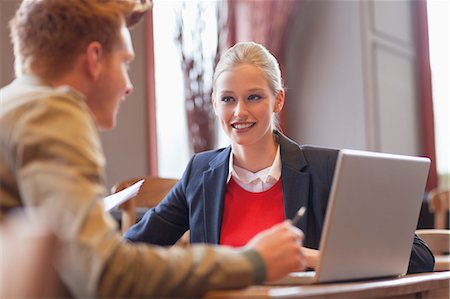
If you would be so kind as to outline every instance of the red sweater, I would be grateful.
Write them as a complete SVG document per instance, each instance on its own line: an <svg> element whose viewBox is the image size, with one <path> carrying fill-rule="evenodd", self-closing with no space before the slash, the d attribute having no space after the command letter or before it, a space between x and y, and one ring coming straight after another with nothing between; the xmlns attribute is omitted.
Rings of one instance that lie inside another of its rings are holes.
<svg viewBox="0 0 450 299"><path fill-rule="evenodd" d="M247 191L241 187L231 178L226 187L226 191L222 219L222 223L220 239L220 244L235 246L243 246L257 233L283 221L284 221L284 206L281 179L269 189L263 192L254 193Z"/></svg>

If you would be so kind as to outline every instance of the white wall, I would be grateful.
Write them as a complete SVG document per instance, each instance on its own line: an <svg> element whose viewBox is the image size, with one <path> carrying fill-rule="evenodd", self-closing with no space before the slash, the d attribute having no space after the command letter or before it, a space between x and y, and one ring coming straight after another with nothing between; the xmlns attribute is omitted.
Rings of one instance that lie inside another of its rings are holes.
<svg viewBox="0 0 450 299"><path fill-rule="evenodd" d="M415 75L415 56L412 33L412 3L405 1L306 1L302 8L302 15L297 18L291 38L288 55L287 72L290 80L286 82L288 89L288 99L286 104L289 135L299 142L341 148L351 148L409 154L420 154Z"/></svg>
<svg viewBox="0 0 450 299"><path fill-rule="evenodd" d="M366 139L364 121L364 114L363 87L361 61L360 20L359 5L357 1L310 2L303 6L302 13L295 26L288 55L288 76L290 80L286 82L288 89L288 102L286 103L289 135L298 142L340 148L366 149Z"/></svg>

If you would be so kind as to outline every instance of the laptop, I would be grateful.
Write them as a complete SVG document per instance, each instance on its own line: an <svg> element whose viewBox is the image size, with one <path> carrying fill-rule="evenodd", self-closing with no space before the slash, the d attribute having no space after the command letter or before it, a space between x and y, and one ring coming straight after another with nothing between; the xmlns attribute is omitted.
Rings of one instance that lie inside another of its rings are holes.
<svg viewBox="0 0 450 299"><path fill-rule="evenodd" d="M340 150L334 175L323 231L319 248L320 250L316 271L300 272L292 273L280 280L268 284L272 285L296 285L399 276L405 274L408 267L411 250L428 174L430 159L426 158L345 149Z"/></svg>

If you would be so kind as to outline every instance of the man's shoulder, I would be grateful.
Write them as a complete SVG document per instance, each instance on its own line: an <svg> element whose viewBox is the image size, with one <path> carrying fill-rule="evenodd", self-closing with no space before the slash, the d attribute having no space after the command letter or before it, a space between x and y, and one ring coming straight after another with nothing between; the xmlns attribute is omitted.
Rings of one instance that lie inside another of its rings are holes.
<svg viewBox="0 0 450 299"><path fill-rule="evenodd" d="M0 113L0 124L4 132L4 137L13 143L19 143L23 145L32 142L36 142L50 138L59 142L66 141L81 140L85 140L89 139L91 144L96 148L101 148L96 129L95 122L83 100L74 94L69 87L53 88L16 81L2 89L2 97Z"/></svg>
<svg viewBox="0 0 450 299"><path fill-rule="evenodd" d="M55 88L48 86L37 84L33 78L18 78L10 84L1 89L2 103L1 115L12 113L20 109L21 113L32 112L37 108L43 113L56 109L65 110L86 110L85 104L81 96L66 86Z"/></svg>

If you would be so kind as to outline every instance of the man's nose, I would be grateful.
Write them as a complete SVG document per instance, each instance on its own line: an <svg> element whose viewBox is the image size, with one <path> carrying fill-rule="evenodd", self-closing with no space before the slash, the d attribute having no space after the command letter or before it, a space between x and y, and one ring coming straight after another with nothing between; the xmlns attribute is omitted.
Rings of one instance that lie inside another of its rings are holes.
<svg viewBox="0 0 450 299"><path fill-rule="evenodd" d="M125 96L128 96L132 94L134 89L134 88L131 82L129 81L127 84L127 86L125 92Z"/></svg>

